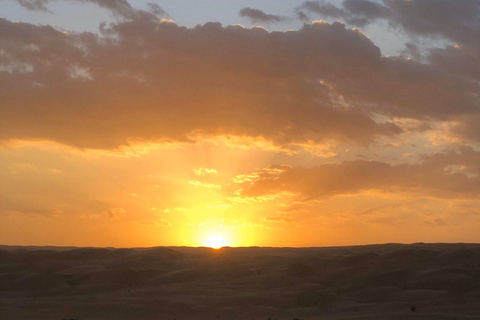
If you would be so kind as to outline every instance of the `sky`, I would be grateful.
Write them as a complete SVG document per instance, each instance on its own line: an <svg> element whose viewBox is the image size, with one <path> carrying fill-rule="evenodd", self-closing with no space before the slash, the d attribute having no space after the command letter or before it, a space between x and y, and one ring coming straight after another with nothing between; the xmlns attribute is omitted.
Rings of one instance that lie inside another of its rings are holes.
<svg viewBox="0 0 480 320"><path fill-rule="evenodd" d="M229 246L328 246L399 242L480 242L480 0L348 0L342 1L230 0L133 1L121 0L0 0L0 243L15 245L108 246L120 247L210 245L214 238Z"/></svg>

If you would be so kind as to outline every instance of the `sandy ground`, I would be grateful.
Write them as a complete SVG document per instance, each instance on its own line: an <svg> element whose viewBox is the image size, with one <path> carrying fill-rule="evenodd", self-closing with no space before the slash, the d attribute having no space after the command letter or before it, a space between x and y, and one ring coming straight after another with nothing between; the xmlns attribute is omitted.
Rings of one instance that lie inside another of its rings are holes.
<svg viewBox="0 0 480 320"><path fill-rule="evenodd" d="M94 248L22 247L0 246L0 319L78 319L85 320L108 319L178 319L291 319L448 319L453 320L480 319L480 244L386 244L366 246L318 248L226 248L219 250L204 248L164 247L130 249Z"/></svg>

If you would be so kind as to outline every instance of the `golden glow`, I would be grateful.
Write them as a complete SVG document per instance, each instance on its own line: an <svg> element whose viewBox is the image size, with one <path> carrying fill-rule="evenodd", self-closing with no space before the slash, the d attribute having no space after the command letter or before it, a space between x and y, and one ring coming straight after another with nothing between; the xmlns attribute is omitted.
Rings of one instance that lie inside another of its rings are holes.
<svg viewBox="0 0 480 320"><path fill-rule="evenodd" d="M413 242L424 239L434 242L445 239L446 224L452 221L459 224L447 240L478 242L478 230L480 222L473 223L466 211L480 212L480 203L475 199L453 199L417 198L409 200L408 193L386 192L380 188L353 193L348 192L316 201L298 202L298 196L312 187L309 178L294 188L260 189L280 181L275 179L296 165L311 167L311 157L304 162L289 163L293 158L254 148L248 149L220 143L203 142L175 147L160 146L140 151L142 145L131 145L132 151L121 156L78 150L55 143L26 141L0 146L1 163L9 170L0 170L0 180L10 187L0 191L13 204L0 217L0 243L19 244L135 247L158 246L206 246L214 248L225 246L243 247L254 246L302 246L345 245L384 242L388 239L399 242ZM419 221L407 235L402 229L410 224L413 216ZM447 166L449 172L460 172L461 167ZM269 166L279 156L282 166ZM399 156L413 151L395 149ZM420 212L436 212L435 216L422 216ZM243 192L251 186L256 186L253 193ZM254 184L258 180L264 180L270 184Z"/></svg>
<svg viewBox="0 0 480 320"><path fill-rule="evenodd" d="M226 239L221 236L217 235L213 235L206 240L205 245L206 247L210 247L214 249L219 249L223 247L228 246Z"/></svg>

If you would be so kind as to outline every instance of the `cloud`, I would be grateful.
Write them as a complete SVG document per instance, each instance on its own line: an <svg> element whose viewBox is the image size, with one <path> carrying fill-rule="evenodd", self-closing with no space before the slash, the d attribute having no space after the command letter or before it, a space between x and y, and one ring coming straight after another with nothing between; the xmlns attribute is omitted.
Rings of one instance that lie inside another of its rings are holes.
<svg viewBox="0 0 480 320"><path fill-rule="evenodd" d="M261 22L281 22L286 20L288 18L278 15L267 14L261 10L247 7L246 7L242 9L241 9L239 13L240 16L249 18L252 22L256 23Z"/></svg>
<svg viewBox="0 0 480 320"><path fill-rule="evenodd" d="M420 65L404 59L388 59L390 63L399 64L394 68L399 76L418 80L424 85L430 86L428 77L436 77L448 87L442 98L444 102L435 103L439 108L434 111L435 106L427 107L428 103L436 100L435 94L430 93L418 99L426 102L412 105L415 110L425 113L425 107L430 108L427 113L436 112L435 118L447 117L454 121L458 122L458 126L452 130L451 134L472 141L477 141L480 136L477 129L478 111L479 101L474 92L479 90L480 70L480 2L473 0L450 1L446 0L384 0L383 4L365 0L345 0L338 7L326 2L318 1L306 1L297 9L315 14L321 17L330 17L342 19L348 24L362 26L373 23L380 19L386 20L389 26L396 28L412 36L412 41L421 38L428 38L442 41L452 44L442 48L438 48L427 50L426 59L428 64ZM392 86L399 95L395 97L398 105L407 106L408 102L401 102L403 96L410 98L414 90L420 95L424 94L410 87L406 93L402 87ZM421 59L419 48L413 43L407 43L407 49L405 53L417 60ZM403 117L409 117L420 118L420 114L414 115L409 108L402 107L405 113L395 109L395 113ZM453 104L463 109L457 115L451 114ZM466 89L462 95L453 94L454 87ZM364 92L373 92L368 89Z"/></svg>
<svg viewBox="0 0 480 320"><path fill-rule="evenodd" d="M376 18L382 17L385 18L390 16L390 12L386 8L386 7L378 3L372 1L364 0L344 0L343 5L346 10L353 14L365 16L365 17Z"/></svg>
<svg viewBox="0 0 480 320"><path fill-rule="evenodd" d="M158 5L154 3L147 3L147 6L150 12L159 17L165 17L170 18L170 15L163 9Z"/></svg>
<svg viewBox="0 0 480 320"><path fill-rule="evenodd" d="M245 182L241 187L242 194L249 197L253 197L282 192L290 192L298 195L298 200L305 201L319 199L337 195L356 194L366 191L376 191L384 193L401 194L412 196L422 195L441 199L458 198L477 198L480 193L480 173L479 169L480 153L465 146L455 151L451 150L446 152L424 157L422 163L411 165L407 164L391 165L383 162L358 160L344 162L336 164L326 164L308 168L304 167L286 167L281 171L272 172L269 167L257 174L258 178L251 182ZM461 170L452 170L452 165L461 165Z"/></svg>
<svg viewBox="0 0 480 320"><path fill-rule="evenodd" d="M379 19L386 19L393 26L397 26L416 35L434 36L439 35L456 42L479 44L478 36L480 32L480 3L475 0L461 0L457 1L443 0L384 0L382 4L373 1L363 0L344 0L339 7L324 1L306 1L298 8L325 17L341 18L349 24L362 26L373 23Z"/></svg>
<svg viewBox="0 0 480 320"><path fill-rule="evenodd" d="M192 185L209 189L221 189L221 187L222 186L211 183L203 182L196 180L191 180L187 182Z"/></svg>
<svg viewBox="0 0 480 320"><path fill-rule="evenodd" d="M125 209L121 208L109 208L109 209L104 211L103 214L107 216L110 219L116 218L120 218L125 217L126 213L127 213Z"/></svg>
<svg viewBox="0 0 480 320"><path fill-rule="evenodd" d="M301 5L299 9L314 13L323 17L342 18L346 23L358 26L364 26L373 22L379 19L389 18L391 14L390 10L381 4L365 0L346 0L342 2L342 7L340 8L330 3L322 1L306 1ZM302 20L305 20L303 15L298 17Z"/></svg>
<svg viewBox="0 0 480 320"><path fill-rule="evenodd" d="M133 8L128 1L124 0L65 0L71 2L81 2L86 3L88 2L97 4L99 7L107 9L111 11L113 15L128 19L145 19L153 16L162 17L169 17L168 13L155 3L147 3L147 5L149 12ZM36 11L43 11L50 12L47 5L55 1L51 0L16 0L21 6L29 10Z"/></svg>
<svg viewBox="0 0 480 320"><path fill-rule="evenodd" d="M59 209L38 209L28 208L26 209L16 209L6 210L7 212L11 212L15 214L37 215L47 217L58 217L63 214L63 211Z"/></svg>
<svg viewBox="0 0 480 320"><path fill-rule="evenodd" d="M300 10L297 10L295 15L297 19L304 21L308 21L309 19L309 17L305 14L306 13Z"/></svg>
<svg viewBox="0 0 480 320"><path fill-rule="evenodd" d="M47 5L50 0L17 0L19 4L29 10L36 11L42 11L49 12L46 5Z"/></svg>
<svg viewBox="0 0 480 320"><path fill-rule="evenodd" d="M284 215L271 216L265 217L265 220L270 221L282 223L296 223L299 221L293 217L289 216L290 215L282 214Z"/></svg>
<svg viewBox="0 0 480 320"><path fill-rule="evenodd" d="M218 173L218 171L214 169L210 168L197 168L199 169L194 169L194 172L196 176L201 176L214 175Z"/></svg>
<svg viewBox="0 0 480 320"><path fill-rule="evenodd" d="M305 1L301 6L301 8L327 17L334 17L336 18L344 16L346 14L345 11L337 7L330 3L315 1Z"/></svg>
<svg viewBox="0 0 480 320"><path fill-rule="evenodd" d="M0 58L1 140L51 140L79 148L113 149L136 142L194 142L201 137L239 137L262 140L285 150L294 146L317 145L330 141L367 145L380 137L394 137L403 131L390 119L399 118L428 123L447 121L457 125L447 134L471 141L478 139L474 119L479 117L479 51L472 47L475 28L446 19L455 32L435 26L435 20L422 11L415 13L411 8L417 1L406 3L395 1L385 2L385 6L367 1L344 1L342 9L318 2L305 2L302 10L317 10L329 15L353 14L370 19L382 17L401 24L404 15L431 25L428 29L451 39L460 39L464 45L435 51L423 62L397 57L383 57L379 48L361 31L347 28L341 22L329 23L319 21L305 25L298 31L278 32L209 23L192 28L178 26L172 22L160 20L151 13L133 8L128 2L97 0L98 4L129 18L101 26L101 34L60 32L52 27L0 20L1 53ZM470 39L460 36L460 30L470 30ZM156 14L164 14L154 4L149 9ZM463 9L451 17L469 14ZM417 27L410 27L414 32L423 32ZM467 2L467 8L475 8Z"/></svg>
<svg viewBox="0 0 480 320"><path fill-rule="evenodd" d="M3 107L6 116L2 118L1 139L47 139L83 148L114 148L133 140L178 141L189 142L192 135L229 135L262 138L278 145L301 143L307 140L319 141L329 138L365 143L379 135L393 135L401 131L392 123L376 123L365 110L344 106L333 98L336 94L325 83L315 79L322 78L334 82L346 77L359 78L361 71L381 62L380 52L366 36L354 30L348 30L341 24L314 23L295 32L275 33L236 26L223 28L220 24L210 23L191 29L177 26L170 22L137 20L115 23L100 36L88 33L63 33L51 27L11 22L2 18L0 25L5 60L13 67L7 72L1 73ZM27 51L28 45L37 49ZM24 71L27 65L30 71Z"/></svg>
<svg viewBox="0 0 480 320"><path fill-rule="evenodd" d="M460 0L456 1L440 0L384 0L386 6L393 12L392 22L399 24L406 30L418 35L440 35L455 42L478 46L480 43L479 37L480 33L480 3L475 0Z"/></svg>
<svg viewBox="0 0 480 320"><path fill-rule="evenodd" d="M112 11L113 14L126 18L131 19L136 17L142 11L136 10L132 7L128 1L124 0L79 0L85 2L91 2L97 4L100 8L105 8Z"/></svg>

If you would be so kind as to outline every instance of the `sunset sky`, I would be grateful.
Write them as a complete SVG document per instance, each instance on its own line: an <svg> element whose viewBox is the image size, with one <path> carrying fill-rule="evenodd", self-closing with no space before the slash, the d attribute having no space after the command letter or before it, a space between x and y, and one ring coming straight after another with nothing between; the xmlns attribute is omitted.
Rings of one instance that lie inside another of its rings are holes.
<svg viewBox="0 0 480 320"><path fill-rule="evenodd" d="M218 238L231 246L318 246L397 242L480 242L480 5L479 0L349 0L341 1L247 0L0 0L0 244L134 247L139 246L203 246Z"/></svg>

